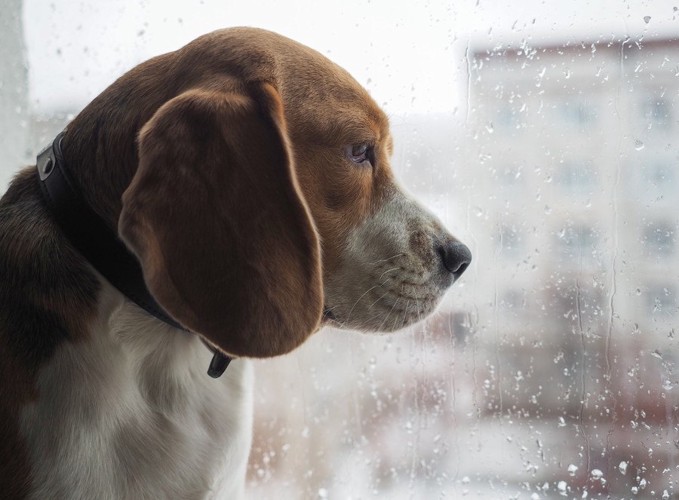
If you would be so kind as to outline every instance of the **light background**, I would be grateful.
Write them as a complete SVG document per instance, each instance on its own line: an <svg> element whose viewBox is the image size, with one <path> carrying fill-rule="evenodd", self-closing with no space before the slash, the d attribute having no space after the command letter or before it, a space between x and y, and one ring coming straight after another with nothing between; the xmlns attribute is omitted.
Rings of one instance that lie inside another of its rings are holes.
<svg viewBox="0 0 679 500"><path fill-rule="evenodd" d="M293 355L257 364L256 424L248 487L252 498L530 498L669 498L677 492L677 409L674 328L678 313L658 319L642 307L616 311L614 305L645 299L649 286L642 276L658 270L643 251L627 250L644 231L626 219L626 201L662 213L670 222L674 246L664 273L671 283L677 282L677 211L640 191L640 174L626 175L637 164L653 163L665 150L671 153L669 169L677 179L677 142L670 133L663 145L637 147L641 132L622 124L620 102L634 103L642 89L620 75L609 100L600 102L599 115L613 118L595 122L593 134L606 152L591 199L596 209L584 216L600 222L594 251L603 256L604 268L570 275L568 254L557 246L573 223L580 222L559 194L543 153L551 135L567 142L571 132L553 129L559 105L530 114L544 86L587 98L598 63L584 64L585 78L563 81L581 62L560 60L546 73L535 59L511 76L524 86L519 92L528 103L526 134L516 139L513 131L502 137L496 111L508 102L496 96L510 88L501 69L495 74L479 66L479 50L571 45L675 38L679 32L678 10L670 1L441 1L437 2L341 1L238 2L223 0L172 2L157 0L90 2L75 1L9 0L0 13L0 145L6 154L0 168L1 185L87 103L123 72L153 55L172 50L203 33L228 26L249 25L274 30L313 47L350 71L390 113L396 141L394 167L408 189L416 193L475 253L474 263L431 321L412 331L386 337L369 337L354 333L322 331ZM561 310L558 304L559 287L575 279L577 297L600 292L610 302L599 309L586 300L576 299L577 312ZM528 192L506 191L505 173L525 163ZM505 225L507 216L533 245L512 254ZM565 160L588 140L575 134L573 142L548 153ZM521 282L518 299L503 295L504 284ZM644 408L657 408L659 401L667 407L658 418L645 417ZM677 83L671 83L668 100L676 106ZM628 415L616 407L629 395ZM676 199L676 183L663 196ZM523 395L539 402L533 407L522 402ZM590 143L591 158L601 156ZM609 154L606 143L620 146ZM677 111L671 125L677 133Z"/></svg>

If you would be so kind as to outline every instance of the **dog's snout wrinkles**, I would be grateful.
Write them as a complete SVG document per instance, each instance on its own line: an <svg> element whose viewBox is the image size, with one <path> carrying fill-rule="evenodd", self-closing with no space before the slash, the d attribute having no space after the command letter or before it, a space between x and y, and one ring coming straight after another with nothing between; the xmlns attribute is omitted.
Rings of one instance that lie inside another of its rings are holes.
<svg viewBox="0 0 679 500"><path fill-rule="evenodd" d="M455 281L465 272L471 262L472 256L471 252L467 246L460 242L456 241L449 241L439 245L438 249L437 249L442 261L442 263L446 270L452 274L453 274Z"/></svg>

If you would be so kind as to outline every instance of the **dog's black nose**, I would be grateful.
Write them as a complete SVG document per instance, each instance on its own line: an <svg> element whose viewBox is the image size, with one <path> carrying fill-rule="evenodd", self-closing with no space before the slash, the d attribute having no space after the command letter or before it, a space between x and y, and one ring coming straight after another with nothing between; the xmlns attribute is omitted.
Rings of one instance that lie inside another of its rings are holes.
<svg viewBox="0 0 679 500"><path fill-rule="evenodd" d="M459 278L469 266L472 256L471 252L467 246L460 242L454 241L449 241L439 245L437 250L442 260L442 263L445 269L453 275L455 280L459 279Z"/></svg>

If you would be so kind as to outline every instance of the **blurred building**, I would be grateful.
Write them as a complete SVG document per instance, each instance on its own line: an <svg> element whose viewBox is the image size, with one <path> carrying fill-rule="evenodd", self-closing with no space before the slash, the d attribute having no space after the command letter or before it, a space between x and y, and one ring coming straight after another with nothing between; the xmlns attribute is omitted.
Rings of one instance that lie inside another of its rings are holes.
<svg viewBox="0 0 679 500"><path fill-rule="evenodd" d="M679 171L679 40L621 41L538 46L498 47L474 51L469 60L468 163L477 162L477 168L463 170L462 182L476 186L469 202L476 208L480 243L474 259L491 264L495 272L479 274L475 289L486 334L477 339L489 358L489 390L485 410L490 416L516 413L574 423L584 444L580 453L587 463L575 466L584 488L593 469L618 480L589 485L589 491L629 492L636 480L612 474L619 463L635 455L657 482L671 483L677 459L676 442L666 436L676 432L679 399L675 393L678 380L672 370L677 358L674 338L679 319L678 185Z"/></svg>
<svg viewBox="0 0 679 500"><path fill-rule="evenodd" d="M328 332L303 347L292 360L262 364L258 414L276 416L259 418L251 464L253 490L270 499L284 491L304 492L304 498L351 497L364 493L386 498L676 498L679 460L679 379L676 372L679 272L679 196L679 40L623 41L571 44L500 46L468 51L467 106L455 115L392 119L396 148L396 168L405 185L437 212L474 251L474 262L439 312L412 334L377 340ZM313 388L314 400L288 402L284 418L276 395L298 393L300 386ZM300 470L309 474L292 486L286 479L298 476Z"/></svg>
<svg viewBox="0 0 679 500"><path fill-rule="evenodd" d="M474 53L470 71L470 127L474 128L476 152L486 176L481 190L490 196L485 208L497 230L496 243L492 249L497 259L512 264L524 258L548 286L552 282L566 320L578 307L589 316L613 314L613 323L636 322L640 330L657 330L658 323L670 327L678 311L676 279L679 274L676 243L678 198L671 194L676 192L679 157L677 101L679 97L679 40L629 41L622 42L485 50ZM503 282L497 291L498 302L510 309L530 308L545 295L540 291L531 301L525 294L534 278L531 272L517 272L510 282ZM582 296L576 301L573 285L577 282ZM582 324L582 328L600 328L601 320L594 325ZM628 295L630 283L635 293Z"/></svg>

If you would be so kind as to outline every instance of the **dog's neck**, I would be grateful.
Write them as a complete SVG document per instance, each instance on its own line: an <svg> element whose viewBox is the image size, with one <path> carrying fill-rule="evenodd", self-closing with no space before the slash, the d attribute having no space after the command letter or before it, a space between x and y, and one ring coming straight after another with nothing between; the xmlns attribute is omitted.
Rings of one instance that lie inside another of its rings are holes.
<svg viewBox="0 0 679 500"><path fill-rule="evenodd" d="M146 287L142 270L138 262L103 219L96 214L85 201L69 177L61 145L64 133L60 133L55 140L37 156L37 170L43 195L51 214L73 246L78 249L85 259L117 289L149 314L177 330L184 328L167 314L155 300ZM206 343L207 347L213 352L213 358L208 368L208 374L214 378L221 376L228 366L231 360L216 348Z"/></svg>

